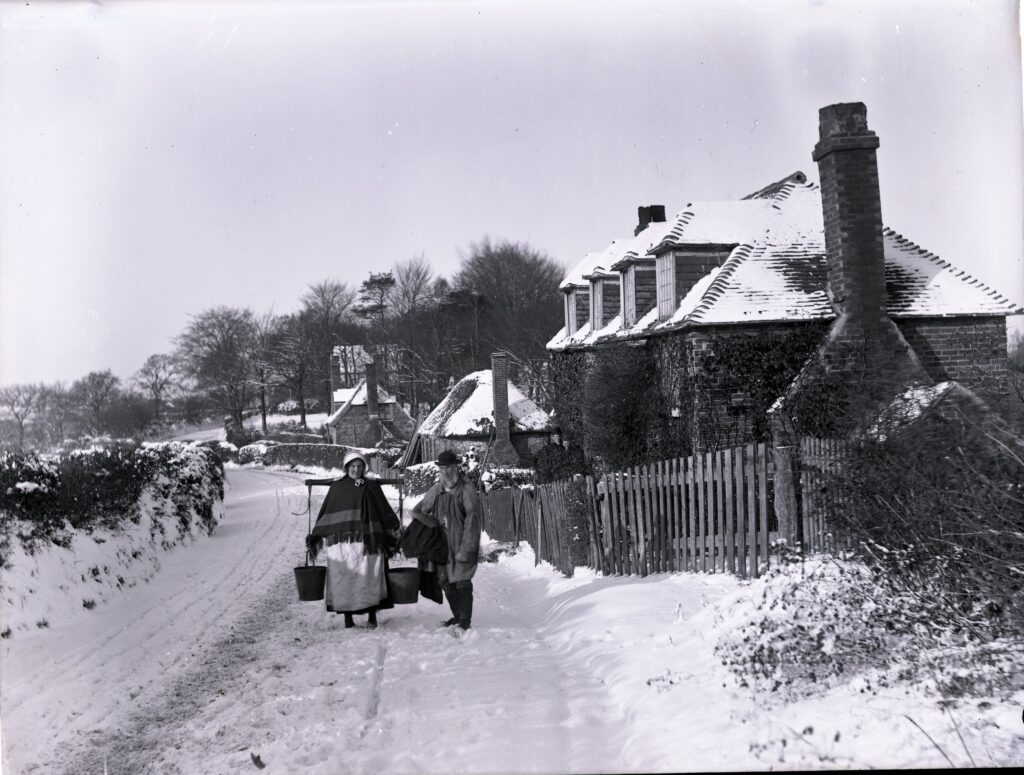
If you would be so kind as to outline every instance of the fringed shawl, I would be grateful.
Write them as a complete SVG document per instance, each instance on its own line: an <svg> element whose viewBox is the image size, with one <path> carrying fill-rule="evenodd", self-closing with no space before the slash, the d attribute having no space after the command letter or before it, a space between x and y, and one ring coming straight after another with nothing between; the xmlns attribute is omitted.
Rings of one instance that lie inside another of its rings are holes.
<svg viewBox="0 0 1024 775"><path fill-rule="evenodd" d="M362 541L368 554L380 554L387 548L393 548L396 540L389 534L400 527L400 521L387 501L379 484L368 479L362 479L360 484L347 476L332 483L325 498L311 534L321 539L330 537L338 541L354 542Z"/></svg>

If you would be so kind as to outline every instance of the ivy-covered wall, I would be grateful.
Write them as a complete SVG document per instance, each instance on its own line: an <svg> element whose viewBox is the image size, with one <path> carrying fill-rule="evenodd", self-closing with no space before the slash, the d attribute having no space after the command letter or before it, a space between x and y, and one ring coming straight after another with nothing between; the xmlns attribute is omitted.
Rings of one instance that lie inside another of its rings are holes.
<svg viewBox="0 0 1024 775"><path fill-rule="evenodd" d="M768 441L772 435L767 410L787 388L823 338L829 323L813 322L766 326L720 327L653 337L642 344L618 344L551 354L557 420L565 442L583 447L587 459L613 466L629 456L631 464L688 455L696 451L727 447L752 441Z"/></svg>

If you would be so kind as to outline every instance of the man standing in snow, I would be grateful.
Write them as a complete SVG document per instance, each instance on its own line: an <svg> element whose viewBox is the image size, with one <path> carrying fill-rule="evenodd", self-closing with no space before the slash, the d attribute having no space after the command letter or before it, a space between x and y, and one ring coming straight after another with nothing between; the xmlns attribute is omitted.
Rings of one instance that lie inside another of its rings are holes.
<svg viewBox="0 0 1024 775"><path fill-rule="evenodd" d="M449 549L447 565L437 564L436 571L438 580L449 602L453 617L444 622L444 627L457 625L464 630L470 629L473 606L473 591L472 578L477 568L481 530L479 496L474 487L461 473L458 459L452 451L446 449L438 456L439 479L413 508L411 516L429 527L444 526Z"/></svg>

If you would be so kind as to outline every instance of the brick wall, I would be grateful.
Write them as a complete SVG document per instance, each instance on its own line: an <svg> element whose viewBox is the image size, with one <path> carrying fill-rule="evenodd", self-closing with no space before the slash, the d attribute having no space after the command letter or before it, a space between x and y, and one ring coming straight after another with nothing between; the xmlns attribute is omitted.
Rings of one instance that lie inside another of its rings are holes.
<svg viewBox="0 0 1024 775"><path fill-rule="evenodd" d="M1006 352L1006 322L1004 317L982 317L978 318L951 318L906 319L896 321L898 327L915 352L928 375L937 382L955 380L988 399L1000 400L1008 396L1008 372Z"/></svg>

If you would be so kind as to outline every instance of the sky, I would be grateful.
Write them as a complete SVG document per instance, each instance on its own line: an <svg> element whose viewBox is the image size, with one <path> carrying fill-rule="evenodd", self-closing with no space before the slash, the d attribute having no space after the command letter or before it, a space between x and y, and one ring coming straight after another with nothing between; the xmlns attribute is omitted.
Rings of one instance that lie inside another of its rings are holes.
<svg viewBox="0 0 1024 775"><path fill-rule="evenodd" d="M633 231L638 205L663 204L670 215L692 201L739 198L799 169L818 180L813 160L818 108L837 102L862 101L881 144L878 154L883 220L887 225L1024 305L1021 52L1017 0L850 2L824 0L381 2L216 3L212 2L0 2L0 383L70 380L107 368L127 378L153 353L168 352L193 315L220 305L290 313L309 284L331 278L356 287L371 273L423 254L439 275L452 276L471 244L485 238L525 241L567 266Z"/></svg>

